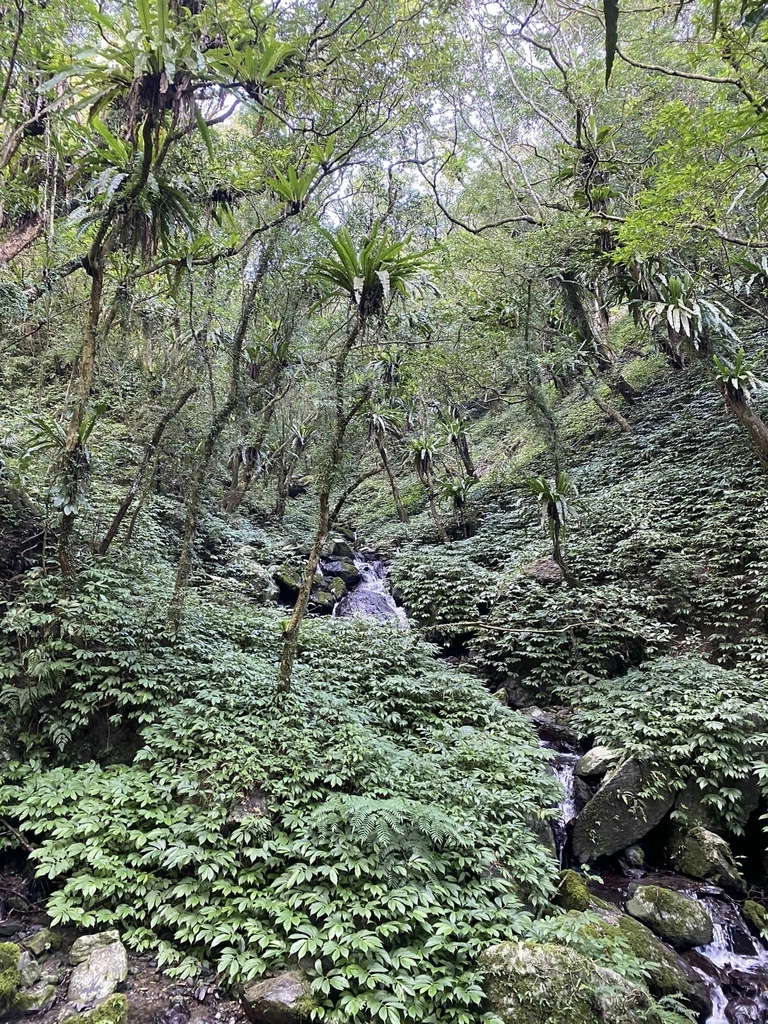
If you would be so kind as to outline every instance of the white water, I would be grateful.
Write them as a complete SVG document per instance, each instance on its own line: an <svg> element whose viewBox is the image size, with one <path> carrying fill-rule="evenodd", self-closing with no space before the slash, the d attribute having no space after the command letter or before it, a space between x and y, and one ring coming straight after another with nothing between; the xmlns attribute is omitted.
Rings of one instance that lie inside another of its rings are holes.
<svg viewBox="0 0 768 1024"><path fill-rule="evenodd" d="M334 615L346 617L373 617L381 620L388 619L396 619L404 630L409 628L405 611L397 605L386 586L386 568L380 560L367 561L355 555L355 565L362 578L360 583L351 590L338 602L333 611Z"/></svg>
<svg viewBox="0 0 768 1024"><path fill-rule="evenodd" d="M705 1024L768 1024L768 948L751 934L735 902L724 895L721 899L702 894L699 898L713 921L713 940L705 946L699 947L695 950L713 966L711 972L698 966L693 967L707 985L712 1002L712 1011ZM557 752L552 763L552 771L563 787L563 797L560 803L558 820L555 831L562 866L563 851L567 827L576 815L574 770L578 755ZM752 985L751 995L739 994L739 984L730 989L729 980L747 974ZM689 895L696 896L700 884L692 882ZM731 991L732 999L725 993L724 984Z"/></svg>

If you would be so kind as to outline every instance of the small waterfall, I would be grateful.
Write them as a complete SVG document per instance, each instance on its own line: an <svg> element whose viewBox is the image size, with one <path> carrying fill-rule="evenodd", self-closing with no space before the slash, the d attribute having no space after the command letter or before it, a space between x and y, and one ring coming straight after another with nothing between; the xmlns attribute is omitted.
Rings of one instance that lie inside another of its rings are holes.
<svg viewBox="0 0 768 1024"><path fill-rule="evenodd" d="M404 610L397 605L386 586L386 568L380 560L368 561L359 556L355 556L355 565L361 576L361 582L342 598L334 609L333 614L343 617L373 617L380 620L396 619L402 629L408 629L408 621Z"/></svg>
<svg viewBox="0 0 768 1024"><path fill-rule="evenodd" d="M555 755L551 763L551 769L555 777L563 788L563 795L558 805L558 819L553 824L552 828L558 855L559 863L561 868L565 866L565 854L568 842L568 829L570 824L576 816L577 812L575 793L575 765L581 755L567 751L558 750L546 741L542 741L542 746L551 749L555 749Z"/></svg>

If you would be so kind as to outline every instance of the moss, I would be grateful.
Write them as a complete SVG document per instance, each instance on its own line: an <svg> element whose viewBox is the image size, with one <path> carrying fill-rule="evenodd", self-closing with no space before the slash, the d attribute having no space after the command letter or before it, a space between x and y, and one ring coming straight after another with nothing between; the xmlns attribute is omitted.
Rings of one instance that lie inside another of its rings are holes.
<svg viewBox="0 0 768 1024"><path fill-rule="evenodd" d="M590 894L585 881L578 873L571 869L561 871L556 903L567 910L580 911L585 911L589 909L591 900Z"/></svg>
<svg viewBox="0 0 768 1024"><path fill-rule="evenodd" d="M66 1018L62 1024L126 1024L128 1007L126 995L122 994L114 994L98 1007L86 1013L73 1015Z"/></svg>
<svg viewBox="0 0 768 1024"><path fill-rule="evenodd" d="M765 907L753 900L746 900L743 905L742 910L742 916L755 935L762 937L768 934L768 912Z"/></svg>
<svg viewBox="0 0 768 1024"><path fill-rule="evenodd" d="M19 990L20 983L19 968L19 961L21 954L21 948L13 942L0 943L0 1009L10 1010L21 1009Z"/></svg>
<svg viewBox="0 0 768 1024"><path fill-rule="evenodd" d="M592 986L594 965L574 950L551 944L518 943L508 942L485 951L481 958L487 973L485 985L492 1011L506 1024L598 1024L599 1019L592 1007Z"/></svg>

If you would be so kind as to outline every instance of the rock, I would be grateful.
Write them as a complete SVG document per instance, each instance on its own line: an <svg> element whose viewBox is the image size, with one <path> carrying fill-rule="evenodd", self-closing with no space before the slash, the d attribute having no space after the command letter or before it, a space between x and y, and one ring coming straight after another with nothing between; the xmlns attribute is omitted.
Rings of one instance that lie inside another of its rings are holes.
<svg viewBox="0 0 768 1024"><path fill-rule="evenodd" d="M641 839L656 826L670 809L675 795L668 789L655 797L640 797L650 779L650 771L635 758L630 758L608 777L595 795L578 814L573 829L573 851L580 863L589 862L599 857L612 855Z"/></svg>
<svg viewBox="0 0 768 1024"><path fill-rule="evenodd" d="M624 851L624 857L627 863L630 867L639 869L643 867L645 863L645 855L641 846L637 845L628 846Z"/></svg>
<svg viewBox="0 0 768 1024"><path fill-rule="evenodd" d="M666 946L641 922L611 907L605 916L611 927L615 928L615 935L623 939L637 957L647 963L648 977L648 987L654 995L661 997L680 993L692 1009L709 1016L712 1005L707 985L691 966ZM599 909L597 913L605 913Z"/></svg>
<svg viewBox="0 0 768 1024"><path fill-rule="evenodd" d="M165 1009L157 1011L154 1016L153 1024L187 1024L191 1016L191 1012L188 1005L182 1001L177 1001L171 1006Z"/></svg>
<svg viewBox="0 0 768 1024"><path fill-rule="evenodd" d="M566 946L509 941L487 949L479 958L486 971L484 986L488 997L490 1010L506 1024L642 1024L658 1024L659 1018L652 1008L651 1000L647 991Z"/></svg>
<svg viewBox="0 0 768 1024"><path fill-rule="evenodd" d="M320 589L314 592L310 599L310 605L314 611L322 613L330 614L337 602L333 594L329 591Z"/></svg>
<svg viewBox="0 0 768 1024"><path fill-rule="evenodd" d="M46 1011L52 1007L56 999L57 991L55 985L41 981L30 989L24 989L20 994L24 1012L29 1014L42 1012Z"/></svg>
<svg viewBox="0 0 768 1024"><path fill-rule="evenodd" d="M552 583L560 583L563 579L563 574L561 569L552 556L547 556L529 563L522 567L521 572L530 577L543 584Z"/></svg>
<svg viewBox="0 0 768 1024"><path fill-rule="evenodd" d="M111 945L120 941L119 933L116 929L104 932L84 935L75 940L69 952L69 962L74 966L86 961L95 950L101 947Z"/></svg>
<svg viewBox="0 0 768 1024"><path fill-rule="evenodd" d="M742 908L742 916L753 934L760 938L768 936L768 911L760 904L752 900L746 900Z"/></svg>
<svg viewBox="0 0 768 1024"><path fill-rule="evenodd" d="M302 578L302 574L300 570L290 565L282 565L276 570L274 578L278 588L280 597L284 600L293 601L298 594Z"/></svg>
<svg viewBox="0 0 768 1024"><path fill-rule="evenodd" d="M354 560L355 552L351 545L348 541L337 538L333 538L330 543L330 554L337 559L341 559Z"/></svg>
<svg viewBox="0 0 768 1024"><path fill-rule="evenodd" d="M711 943L713 936L713 923L706 910L694 899L676 891L655 885L638 885L627 902L626 907L628 914L645 924L654 932L675 948L684 949Z"/></svg>
<svg viewBox="0 0 768 1024"><path fill-rule="evenodd" d="M86 961L78 963L70 978L67 1000L79 1007L99 1004L111 996L119 984L126 980L128 971L127 953L122 943L118 941L94 948Z"/></svg>
<svg viewBox="0 0 768 1024"><path fill-rule="evenodd" d="M242 1000L245 1011L251 1020L271 1024L299 1024L307 1019L314 1005L309 982L303 973L296 971L280 973L274 977L246 984L242 992Z"/></svg>
<svg viewBox="0 0 768 1024"><path fill-rule="evenodd" d="M21 955L21 948L13 942L0 943L0 1010L8 1010L12 1011L20 1007L18 999L20 983L19 972L19 963Z"/></svg>
<svg viewBox="0 0 768 1024"><path fill-rule="evenodd" d="M561 870L557 894L555 898L556 904L567 910L581 912L589 910L591 902L591 895L582 876L572 869Z"/></svg>
<svg viewBox="0 0 768 1024"><path fill-rule="evenodd" d="M671 843L671 859L676 870L695 879L710 881L735 895L745 895L747 890L746 884L735 861L731 850L726 840L702 826L697 826L687 831L678 829L673 835Z"/></svg>
<svg viewBox="0 0 768 1024"><path fill-rule="evenodd" d="M617 766L623 753L616 749L604 746L595 746L581 757L575 765L575 774L583 778L602 777L610 770Z"/></svg>
<svg viewBox="0 0 768 1024"><path fill-rule="evenodd" d="M323 570L326 576L331 576L340 577L348 588L355 586L360 582L362 578L353 560L348 558L330 560L323 563Z"/></svg>
<svg viewBox="0 0 768 1024"><path fill-rule="evenodd" d="M497 700L501 705L508 706L508 696L506 690L502 688L500 688L491 693L491 697Z"/></svg>
<svg viewBox="0 0 768 1024"><path fill-rule="evenodd" d="M525 709L523 713L543 739L559 742L571 745L577 745L579 738L577 733L570 725L567 715L544 710L536 706L532 706Z"/></svg>
<svg viewBox="0 0 768 1024"><path fill-rule="evenodd" d="M230 808L223 831L228 836L247 820L269 819L268 805L269 798L267 792L255 787L252 791L233 804Z"/></svg>
<svg viewBox="0 0 768 1024"><path fill-rule="evenodd" d="M31 988L39 981L42 975L41 969L39 965L29 952L23 951L20 956L18 963L19 983L22 988Z"/></svg>
<svg viewBox="0 0 768 1024"><path fill-rule="evenodd" d="M65 1018L62 1024L127 1024L128 1014L128 1007L126 995L120 994L114 994L108 998L99 1006L88 1012L71 1015Z"/></svg>
<svg viewBox="0 0 768 1024"><path fill-rule="evenodd" d="M61 934L50 929L43 927L38 930L29 938L24 941L24 945L33 955L38 957L50 950L57 950L61 948L62 942L62 938Z"/></svg>

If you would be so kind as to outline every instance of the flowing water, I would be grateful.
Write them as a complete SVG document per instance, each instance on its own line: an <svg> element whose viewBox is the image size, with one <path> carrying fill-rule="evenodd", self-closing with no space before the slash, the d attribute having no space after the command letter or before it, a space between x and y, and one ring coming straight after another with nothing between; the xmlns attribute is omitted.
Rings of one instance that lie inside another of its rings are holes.
<svg viewBox="0 0 768 1024"><path fill-rule="evenodd" d="M398 606L386 586L386 566L379 560L368 561L359 556L355 556L355 565L361 576L361 582L348 592L338 603L332 614L344 617L357 617L368 616L381 620L392 619L398 621L401 629L408 629L408 623L405 611Z"/></svg>
<svg viewBox="0 0 768 1024"><path fill-rule="evenodd" d="M646 874L644 881L674 888L698 899L706 909L713 921L713 938L711 943L693 950L684 957L705 982L709 990L713 1008L705 1024L768 1024L768 948L750 932L735 902L717 888L676 875L658 875ZM577 813L574 770L578 755L557 750L551 768L564 790L554 831L562 866L569 828ZM600 894L613 902L624 901L627 895L628 878L606 878Z"/></svg>

